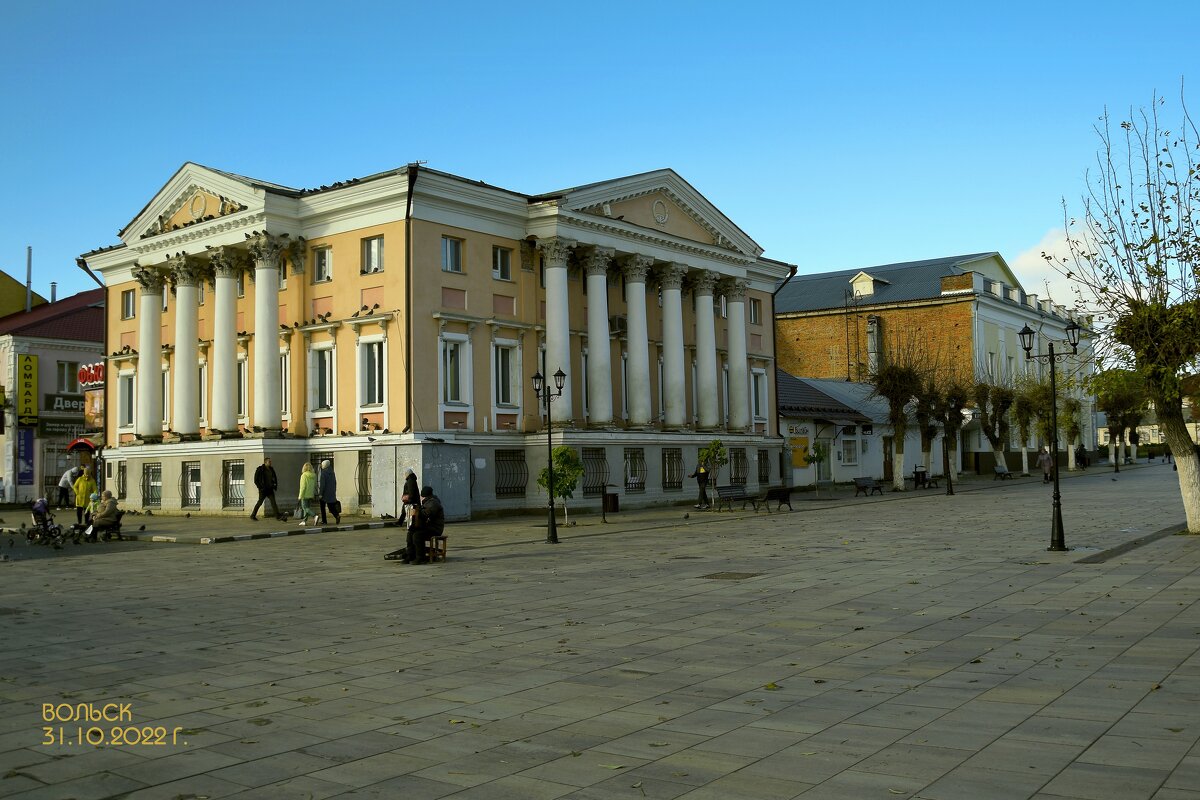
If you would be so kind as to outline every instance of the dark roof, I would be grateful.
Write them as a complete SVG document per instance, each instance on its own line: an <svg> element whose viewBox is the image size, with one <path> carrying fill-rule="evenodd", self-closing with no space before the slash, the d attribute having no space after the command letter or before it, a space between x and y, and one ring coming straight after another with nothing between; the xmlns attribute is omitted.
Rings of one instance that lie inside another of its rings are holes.
<svg viewBox="0 0 1200 800"><path fill-rule="evenodd" d="M76 294L58 301L37 306L27 312L23 310L0 318L0 335L8 335L80 341L92 341L102 345L104 338L105 310L105 289L99 288Z"/></svg>
<svg viewBox="0 0 1200 800"><path fill-rule="evenodd" d="M819 390L804 379L798 378L782 370L776 368L777 407L780 413L792 416L831 418L856 422L871 422L870 418Z"/></svg>
<svg viewBox="0 0 1200 800"><path fill-rule="evenodd" d="M994 251L973 254L917 261L872 266L808 275L796 275L780 290L775 300L775 313L784 313L845 307L847 301L846 292L851 288L850 280L860 272L882 279L876 283L874 295L862 303L881 304L933 298L941 296L941 277L962 274L968 271L963 265L997 255Z"/></svg>

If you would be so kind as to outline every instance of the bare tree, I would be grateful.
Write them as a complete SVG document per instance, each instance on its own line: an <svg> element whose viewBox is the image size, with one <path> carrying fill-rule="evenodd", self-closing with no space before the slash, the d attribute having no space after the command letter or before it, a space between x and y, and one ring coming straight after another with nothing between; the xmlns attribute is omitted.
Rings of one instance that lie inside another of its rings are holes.
<svg viewBox="0 0 1200 800"><path fill-rule="evenodd" d="M909 427L909 416L910 406L922 390L922 368L924 357L923 349L919 345L919 331L911 331L906 337L894 337L879 355L876 366L869 376L873 386L872 396L885 400L888 405L888 421L893 433L893 491L906 491L904 465L905 441Z"/></svg>
<svg viewBox="0 0 1200 800"><path fill-rule="evenodd" d="M1012 422L1016 425L1021 443L1021 455L1022 463L1021 473L1024 477L1029 475L1029 461L1028 444L1033 428L1033 423L1036 413L1033 397L1030 390L1032 384L1026 379L1020 382L1016 387L1014 400L1010 411Z"/></svg>
<svg viewBox="0 0 1200 800"><path fill-rule="evenodd" d="M1128 367L1142 376L1166 439L1177 458L1180 487L1189 531L1200 534L1200 467L1182 416L1183 377L1200 355L1200 298L1196 292L1200 273L1200 136L1187 110L1181 91L1178 127L1173 129L1164 122L1165 100L1153 94L1151 104L1115 124L1106 110L1095 129L1099 139L1096 171L1088 173L1079 219L1072 217L1064 200L1064 222L1068 249L1067 256L1043 255L1063 274L1077 283L1080 310L1093 315L1092 329L1099 333L1112 361Z"/></svg>

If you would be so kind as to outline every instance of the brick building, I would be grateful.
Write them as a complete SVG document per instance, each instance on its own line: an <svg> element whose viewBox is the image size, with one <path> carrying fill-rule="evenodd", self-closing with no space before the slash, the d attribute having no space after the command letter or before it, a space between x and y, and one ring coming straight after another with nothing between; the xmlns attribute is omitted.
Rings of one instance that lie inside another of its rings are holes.
<svg viewBox="0 0 1200 800"><path fill-rule="evenodd" d="M999 253L991 252L796 276L781 288L776 299L776 358L780 369L804 378L834 378L865 383L885 351L908 348L960 375L1009 384L1022 374L1041 375L1049 366L1027 360L1016 333L1027 324L1037 332L1036 353L1045 352L1047 342L1065 341L1065 326L1073 319L1064 307L1026 292ZM973 419L964 430L963 470L991 470L991 448ZM1095 447L1094 398L1078 394L1084 406L1083 439L1089 450ZM1084 354L1089 345L1081 341L1081 356L1058 365L1062 375L1091 371L1091 360ZM1009 449L1021 448L1015 430Z"/></svg>

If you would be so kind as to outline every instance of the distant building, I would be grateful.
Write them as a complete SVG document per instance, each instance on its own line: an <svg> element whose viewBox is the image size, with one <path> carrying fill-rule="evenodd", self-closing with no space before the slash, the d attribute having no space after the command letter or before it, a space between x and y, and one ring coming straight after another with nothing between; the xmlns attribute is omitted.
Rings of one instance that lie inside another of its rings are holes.
<svg viewBox="0 0 1200 800"><path fill-rule="evenodd" d="M1037 333L1035 352L1045 353L1047 341L1064 342L1066 325L1074 318L1065 308L1025 291L1000 255L992 252L794 276L776 295L776 355L780 368L795 376L866 382L888 351L911 347L927 360L967 377L1011 384L1021 374L1047 375L1048 365L1027 361L1016 334L1027 324ZM994 460L991 447L974 419L963 430L963 470L990 472ZM1095 403L1077 384L1071 390L1083 403L1083 440L1089 449L1096 447ZM1081 342L1079 357L1058 364L1059 376L1081 377L1093 370L1087 342ZM1009 450L1021 448L1014 425Z"/></svg>
<svg viewBox="0 0 1200 800"><path fill-rule="evenodd" d="M81 367L100 362L103 356L104 326L104 290L99 288L0 317L0 380L4 388L3 430L0 435L2 497L9 502L26 502L53 490L68 465L91 462L94 446L99 440L77 443L78 453L68 453L68 448L85 433L86 398L80 383Z"/></svg>
<svg viewBox="0 0 1200 800"><path fill-rule="evenodd" d="M120 232L120 244L85 254L82 264L102 275L108 291L108 412L106 468L130 506L242 514L249 476L264 456L272 457L285 499L294 497L302 462L332 459L346 510L394 515L405 467L436 488L450 515L544 507L547 499L536 478L546 462L547 440L577 449L585 471L572 503L599 509L604 493L622 494L621 507L684 500L684 481L699 448L720 437L730 452L732 480L754 486L780 482L774 394L773 289L794 267L762 256L762 248L680 176L669 168L531 196L415 165L313 189L295 189L189 163L183 166ZM565 383L547 414L531 385L537 371L551 389L560 370Z"/></svg>
<svg viewBox="0 0 1200 800"><path fill-rule="evenodd" d="M0 271L0 318L25 310L27 297L27 287L5 272ZM42 305L48 301L36 292L29 292L30 308Z"/></svg>

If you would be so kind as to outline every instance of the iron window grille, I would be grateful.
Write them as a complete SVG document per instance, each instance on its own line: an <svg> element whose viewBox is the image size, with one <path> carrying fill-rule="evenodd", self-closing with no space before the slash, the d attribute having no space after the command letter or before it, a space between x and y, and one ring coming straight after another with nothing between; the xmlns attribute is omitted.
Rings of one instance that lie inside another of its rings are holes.
<svg viewBox="0 0 1200 800"><path fill-rule="evenodd" d="M180 487L181 507L199 507L201 503L200 465L200 461L185 461L182 465L180 476ZM188 480L194 473L196 480Z"/></svg>
<svg viewBox="0 0 1200 800"><path fill-rule="evenodd" d="M226 508L244 508L245 502L245 473L244 460L235 459L222 461L222 505Z"/></svg>
<svg viewBox="0 0 1200 800"><path fill-rule="evenodd" d="M496 449L495 454L495 483L494 490L496 498L511 497L522 497L526 495L526 491L528 479L528 469L526 463L524 449Z"/></svg>
<svg viewBox="0 0 1200 800"><path fill-rule="evenodd" d="M744 448L729 448L730 480L731 485L746 485L748 477L748 465L746 452Z"/></svg>
<svg viewBox="0 0 1200 800"><path fill-rule="evenodd" d="M368 450L359 450L355 478L359 505L367 505L371 503L371 484L372 452Z"/></svg>
<svg viewBox="0 0 1200 800"><path fill-rule="evenodd" d="M769 451L761 449L757 451L758 478L759 484L768 484L771 480L770 460Z"/></svg>
<svg viewBox="0 0 1200 800"><path fill-rule="evenodd" d="M127 496L127 462L121 460L117 466L117 498L124 500Z"/></svg>
<svg viewBox="0 0 1200 800"><path fill-rule="evenodd" d="M143 464L142 481L142 495L144 507L155 508L161 507L162 493L162 475L160 462Z"/></svg>
<svg viewBox="0 0 1200 800"><path fill-rule="evenodd" d="M684 473L683 453L681 448L663 448L662 453L663 479L663 490L682 490Z"/></svg>
<svg viewBox="0 0 1200 800"><path fill-rule="evenodd" d="M583 475L583 497L598 497L604 495L609 478L609 468L604 448L590 448L586 447L582 449Z"/></svg>
<svg viewBox="0 0 1200 800"><path fill-rule="evenodd" d="M309 460L315 472L319 473L322 461L328 459L332 464L334 460L334 453L326 451L328 452L316 452L311 454Z"/></svg>
<svg viewBox="0 0 1200 800"><path fill-rule="evenodd" d="M625 489L626 493L645 493L647 467L643 448L624 448Z"/></svg>

